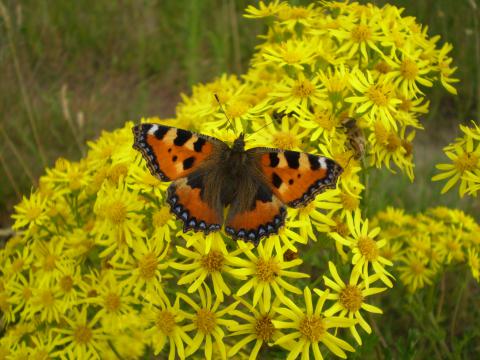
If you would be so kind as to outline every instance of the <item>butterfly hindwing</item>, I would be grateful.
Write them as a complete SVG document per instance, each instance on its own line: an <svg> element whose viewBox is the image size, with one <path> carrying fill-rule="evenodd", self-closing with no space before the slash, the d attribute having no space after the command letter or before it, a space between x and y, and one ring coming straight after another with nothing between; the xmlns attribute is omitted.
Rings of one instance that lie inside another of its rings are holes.
<svg viewBox="0 0 480 360"><path fill-rule="evenodd" d="M201 231L207 234L213 231L219 230L223 221L222 214L222 208L209 206L202 197L203 188L204 184L201 176L194 172L187 177L176 180L168 187L167 203L170 205L171 211L180 220L184 223L184 231L192 230L197 231Z"/></svg>
<svg viewBox="0 0 480 360"><path fill-rule="evenodd" d="M196 170L201 163L211 155L215 147L227 147L224 143L217 139L210 137L194 133L190 131L158 124L140 124L133 127L134 139L134 148L141 152L151 173L163 181L170 181L184 177Z"/></svg>
<svg viewBox="0 0 480 360"><path fill-rule="evenodd" d="M260 168L275 195L283 202L291 207L297 207L304 206L314 199L317 194L336 186L337 179L343 170L336 162L326 157L294 151L263 148L254 148L247 151L259 155Z"/></svg>
<svg viewBox="0 0 480 360"><path fill-rule="evenodd" d="M278 232L279 228L284 225L286 213L286 209L284 205L273 193L269 186L259 179L259 185L251 205L248 209L242 209L240 203L239 199L234 200L231 205L229 211L225 226L225 230L232 238L252 242L256 247L261 238Z"/></svg>

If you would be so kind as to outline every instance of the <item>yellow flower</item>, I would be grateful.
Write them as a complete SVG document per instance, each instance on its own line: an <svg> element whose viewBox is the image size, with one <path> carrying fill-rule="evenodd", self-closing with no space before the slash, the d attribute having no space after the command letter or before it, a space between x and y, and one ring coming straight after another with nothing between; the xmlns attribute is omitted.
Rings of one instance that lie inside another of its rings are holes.
<svg viewBox="0 0 480 360"><path fill-rule="evenodd" d="M280 83L279 83L269 95L274 103L276 111L283 111L287 113L293 112L298 113L304 113L308 111L310 106L323 102L322 99L326 98L326 94L325 90L321 88L318 77L307 78L302 71L295 79L287 77Z"/></svg>
<svg viewBox="0 0 480 360"><path fill-rule="evenodd" d="M298 228L298 231L301 237L306 239L317 240L317 235L316 231L321 232L329 232L331 227L335 225L335 223L332 219L336 211L341 209L340 198L339 199L340 192L337 188L336 189L328 190L316 196L315 199L303 208L289 210L289 220L286 225L290 228Z"/></svg>
<svg viewBox="0 0 480 360"><path fill-rule="evenodd" d="M133 256L121 259L125 262L115 262L112 260L111 264L113 268L112 270L116 276L120 276L124 278L122 282L124 286L131 287L135 296L139 296L148 297L152 294L163 293L162 282L162 275L161 271L167 268L168 264L164 260L168 251L168 246L165 242L157 241L151 241L147 239L137 239L133 252Z"/></svg>
<svg viewBox="0 0 480 360"><path fill-rule="evenodd" d="M229 295L231 292L229 287L225 282L221 273L232 273L235 256L240 251L228 252L220 234L214 233L208 236L213 237L212 245L208 251L205 250L206 245L205 241L200 241L193 243L190 249L178 246L176 247L177 251L181 256L186 258L190 262L170 262L169 267L182 271L182 274L178 281L178 285L191 284L188 289L188 294L197 291L205 282L207 277L211 278L215 294L221 301L224 301L224 294Z"/></svg>
<svg viewBox="0 0 480 360"><path fill-rule="evenodd" d="M428 259L423 257L419 257L413 252L408 252L400 259L399 264L396 269L399 273L399 277L402 282L406 285L410 292L414 292L418 289L423 288L426 284L431 285L432 283L432 279L435 273L434 270L428 268L427 265Z"/></svg>
<svg viewBox="0 0 480 360"><path fill-rule="evenodd" d="M43 197L39 192L34 193L28 198L24 196L21 203L14 207L16 213L11 216L15 221L13 229L17 230L26 227L27 233L29 233L35 229L45 225L48 220L47 211L48 204L48 199Z"/></svg>
<svg viewBox="0 0 480 360"><path fill-rule="evenodd" d="M52 285L58 281L62 275L62 266L66 266L69 262L73 264L74 260L64 255L64 240L58 237L54 237L48 241L37 240L34 245L35 262L34 263L37 269L35 276L37 280L38 285Z"/></svg>
<svg viewBox="0 0 480 360"><path fill-rule="evenodd" d="M457 94L457 90L450 84L458 82L461 80L451 77L455 71L456 71L457 67L449 67L453 60L452 58L446 55L454 48L450 43L445 43L442 47L438 53L437 59L437 65L439 70L441 83L447 91L455 95Z"/></svg>
<svg viewBox="0 0 480 360"><path fill-rule="evenodd" d="M251 278L242 285L238 290L236 295L241 296L253 289L253 305L255 306L262 296L265 306L271 305L272 289L277 297L282 298L286 297L281 288L291 292L299 294L302 291L287 281L288 278L301 278L310 277L307 274L286 270L302 263L302 259L297 259L290 261L285 261L283 257L284 251L280 248L279 243L272 240L272 238L268 238L257 246L258 257L249 249L249 246L239 242L239 247L243 250L248 259L236 258L232 260L232 264L239 268L232 270L232 274L238 276ZM275 255L273 254L275 246Z"/></svg>
<svg viewBox="0 0 480 360"><path fill-rule="evenodd" d="M134 308L138 302L131 294L132 292L128 286L122 286L121 284L116 278L112 271L106 271L99 280L97 284L95 296L85 299L84 302L90 304L91 304L101 308L97 309L96 316L100 317L101 324L104 329L109 332L113 332L120 329L124 329L124 325L121 320L126 315L136 314Z"/></svg>
<svg viewBox="0 0 480 360"><path fill-rule="evenodd" d="M480 143L475 144L475 139L472 135L466 128L461 128L465 135L463 138L459 138L452 144L444 148L445 155L453 162L449 164L444 163L436 165L436 168L444 172L436 175L432 177L432 181L438 181L450 178L442 189L441 193L444 194L449 190L460 180L459 194L463 197L469 188L475 187L475 177L471 177L471 173L480 171Z"/></svg>
<svg viewBox="0 0 480 360"><path fill-rule="evenodd" d="M102 328L98 327L98 323L99 317L96 316L90 319L88 315L88 306L84 305L77 308L68 316L63 317L63 327L53 329L57 333L61 335L56 344L63 347L52 355L63 358L94 359L102 359L102 347L106 345L107 338Z"/></svg>
<svg viewBox="0 0 480 360"><path fill-rule="evenodd" d="M287 6L287 4L278 0L270 1L267 5L262 1L259 1L257 9L253 5L249 5L245 10L245 14L244 17L249 18L262 18L271 16L275 15L285 7Z"/></svg>
<svg viewBox="0 0 480 360"><path fill-rule="evenodd" d="M185 318L180 308L178 297L172 307L169 298L161 293L151 297L151 307L147 309L145 316L149 323L147 326L144 334L151 339L155 355L159 354L163 349L168 340L169 344L169 351L168 360L175 360L177 357L183 360L186 356L184 344L191 345L192 339L186 334L188 325L182 324Z"/></svg>
<svg viewBox="0 0 480 360"><path fill-rule="evenodd" d="M181 293L177 296L184 301L194 310L194 314L188 312L182 311L183 316L191 323L185 326L185 331L197 331L185 354L189 356L197 352L201 345L204 344L204 354L206 359L212 359L213 353L213 343L218 348L220 357L224 360L227 358L227 351L223 340L224 334L222 327L231 327L237 325L236 321L222 318L225 314L230 314L236 307L239 302L235 302L220 310L219 308L222 301L217 297L213 303L211 291L206 284L204 289L200 287L198 293L200 297L200 304L196 303L193 299Z"/></svg>
<svg viewBox="0 0 480 360"><path fill-rule="evenodd" d="M360 273L367 286L370 278L369 273L369 267L372 266L374 271L387 286L392 287L393 285L389 277L393 277L383 266L392 266L392 262L380 256L380 249L387 244L386 239L378 240L373 239L381 232L379 226L369 231L369 224L368 219L363 222L360 210L356 210L353 216L347 212L347 224L351 235L346 237L336 233L331 233L331 235L337 242L350 248L352 252L352 262L353 266L352 274Z"/></svg>
<svg viewBox="0 0 480 360"><path fill-rule="evenodd" d="M285 297L281 299L283 303L286 307L278 307L273 310L288 319L286 321L272 320L274 326L279 329L292 329L292 332L279 338L275 343L284 347L288 344L288 348L289 354L286 360L291 360L297 358L300 353L303 359L309 358L310 348L312 349L315 359L323 359L320 349L319 343L323 343L331 352L340 357L346 358L345 351L355 352L354 348L345 341L328 331L331 328L343 328L353 326L357 321L337 316L324 316L323 307L328 295L328 291L321 295L316 304L315 309L313 306L311 292L309 288L305 286L304 293L305 311L301 308L293 301L289 298ZM296 341L294 345L290 345L292 341Z"/></svg>
<svg viewBox="0 0 480 360"><path fill-rule="evenodd" d="M259 128L257 132L253 126L254 132L246 138L249 144L253 143L257 146L262 146L273 147L288 150L295 150L299 151L304 145L301 139L305 138L308 131L300 131L298 122L292 120L289 116L284 116L281 120L279 129L273 120L268 116L266 116L267 125L263 126L258 126Z"/></svg>
<svg viewBox="0 0 480 360"><path fill-rule="evenodd" d="M96 237L96 242L101 246L105 247L100 254L101 257L105 257L113 253L113 261L120 257L127 258L128 251L128 247L133 247L134 237L144 237L145 233L141 228L141 222L144 218L139 212L144 208L144 204L139 200L138 193L130 191L124 182L120 181L118 187L105 184L97 195L97 200L94 207L94 211L98 218L92 231Z"/></svg>
<svg viewBox="0 0 480 360"><path fill-rule="evenodd" d="M392 68L385 77L386 80L391 81L400 92L405 96L409 98L413 98L418 94L423 94L421 90L418 88L417 83L429 87L430 87L434 84L425 76L433 71L430 61L421 59L422 50L420 49L413 51L403 51L401 54L401 59L399 63L392 61L388 63Z"/></svg>
<svg viewBox="0 0 480 360"><path fill-rule="evenodd" d="M376 275L371 276L368 282L362 281L359 282L359 274L351 273L348 284L342 281L334 264L329 260L329 269L333 280L325 276L323 278L325 285L331 289L331 293L327 294L327 299L337 301L333 305L324 312L325 316L331 316L339 313L340 317L348 316L348 318L357 320L358 324L368 333L371 334L371 327L365 320L361 314L361 310L373 313L381 314L382 310L375 306L365 303L365 297L385 291L387 288L379 288L369 287L366 285L372 283L379 277ZM362 345L362 341L360 336L354 325L349 328L358 345ZM320 297L325 292L318 289L313 289Z"/></svg>
<svg viewBox="0 0 480 360"><path fill-rule="evenodd" d="M480 258L477 250L469 247L468 252L468 264L470 267L472 275L477 282L480 282Z"/></svg>
<svg viewBox="0 0 480 360"><path fill-rule="evenodd" d="M264 304L261 297L256 308L240 297L235 297L239 302L248 309L248 314L236 309L232 311L232 315L236 316L248 322L247 323L234 325L229 327L230 336L241 336L235 344L228 352L228 357L231 358L237 354L239 350L246 347L250 342L255 341L255 344L249 353L249 360L256 360L262 346L273 344L276 340L284 335L272 324L275 318L275 314L269 306L271 304Z"/></svg>
<svg viewBox="0 0 480 360"><path fill-rule="evenodd" d="M331 34L339 40L341 45L337 51L340 53L345 52L348 59L357 56L367 62L369 62L368 49L371 49L380 54L382 54L376 43L378 43L382 40L379 17L381 15L377 13L369 16L366 14L362 14L359 19L352 19L352 16L346 18L341 20L342 28L331 30Z"/></svg>
<svg viewBox="0 0 480 360"><path fill-rule="evenodd" d="M300 71L304 71L304 66L313 62L317 53L316 48L314 44L296 40L288 40L279 44L268 44L263 49L263 56L265 60L258 63L258 65L265 63L277 65L281 67L290 66Z"/></svg>
<svg viewBox="0 0 480 360"><path fill-rule="evenodd" d="M364 115L371 125L379 121L388 129L397 129L397 124L394 116L396 112L396 107L401 103L400 99L396 98L393 85L389 82L382 78L375 80L369 71L364 72L357 68L352 71L350 78L350 84L356 91L358 95L352 96L345 99L346 102L356 104L356 113L360 116Z"/></svg>
<svg viewBox="0 0 480 360"><path fill-rule="evenodd" d="M151 236L152 240L158 241L162 242L163 241L171 242L171 232L176 230L177 226L174 218L170 211L169 206L163 205L159 208L153 210L152 217L152 224L153 232Z"/></svg>
<svg viewBox="0 0 480 360"><path fill-rule="evenodd" d="M54 335L52 331L44 332L37 330L34 335L30 336L29 340L31 341L32 345L29 354L29 359L37 360L41 360L50 359L54 357L55 348L57 348L60 337L58 335Z"/></svg>

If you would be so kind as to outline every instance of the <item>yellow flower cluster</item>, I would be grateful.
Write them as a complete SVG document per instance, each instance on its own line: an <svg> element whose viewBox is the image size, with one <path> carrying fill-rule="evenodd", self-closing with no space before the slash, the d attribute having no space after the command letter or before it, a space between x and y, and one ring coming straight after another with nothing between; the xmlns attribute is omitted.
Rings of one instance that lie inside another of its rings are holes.
<svg viewBox="0 0 480 360"><path fill-rule="evenodd" d="M395 273L406 287L413 292L435 282L448 268L458 264L467 264L474 278L480 283L480 226L472 217L457 209L451 209L444 207L429 208L425 213L414 215L406 214L403 210L390 208L378 213L373 219L374 223L380 225L382 229L381 234L386 240L386 245L380 251L382 256L394 263Z"/></svg>
<svg viewBox="0 0 480 360"><path fill-rule="evenodd" d="M361 330L372 332L364 314L382 312L366 298L393 286L389 268L394 260L386 254L392 241L361 214L362 166L391 167L391 161L413 179L412 140L420 124L417 117L429 109L421 89L440 81L449 92L454 92L449 44L437 48L438 37L429 38L413 17L401 17L402 10L390 5L382 7L335 1L301 8L276 1L247 8L247 17L269 17L269 26L245 76L222 76L210 83L194 86L192 96L183 95L175 119L143 119L200 132L231 142L240 131L246 133L247 147L266 146L324 154L345 168L337 188L318 195L314 201L302 209L289 209L285 227L257 246L234 241L222 234L183 233L164 200L167 185L151 175L139 153L132 149L131 121L117 131L103 133L97 141L89 143L89 154L77 163L61 159L40 180L38 189L16 206L14 228L19 232L0 252L0 307L5 333L0 342L0 356L32 358L52 357L102 359L139 358L153 352L165 358L255 358L270 349L283 357L308 359L311 353L319 360L325 350L341 357L354 350L352 342L362 345ZM316 240L322 240L322 249L332 248L328 259L342 258L346 265L323 262L313 251ZM213 96L217 95L235 129L231 128ZM313 262L302 267L301 253L309 256ZM328 269L330 276L318 275Z"/></svg>
<svg viewBox="0 0 480 360"><path fill-rule="evenodd" d="M471 127L460 125L460 129L463 133L463 136L456 139L454 143L450 144L443 149L445 153L452 163L448 163L437 164L435 167L443 172L432 177L433 182L443 180L450 178L444 186L442 190L442 194L449 190L460 181L459 193L462 198L466 193L475 197L480 189L480 127L473 120Z"/></svg>

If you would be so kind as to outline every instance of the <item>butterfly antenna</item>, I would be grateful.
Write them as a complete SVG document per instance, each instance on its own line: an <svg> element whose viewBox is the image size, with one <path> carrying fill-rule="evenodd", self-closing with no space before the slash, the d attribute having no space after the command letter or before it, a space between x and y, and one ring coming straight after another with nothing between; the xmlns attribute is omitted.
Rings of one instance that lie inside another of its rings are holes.
<svg viewBox="0 0 480 360"><path fill-rule="evenodd" d="M221 103L219 98L217 94L215 92L214 96L216 100L220 107L221 111L225 116L227 120L234 132L235 134L236 132L236 130L234 125L230 118L228 116L226 112L223 107L222 103Z"/></svg>
<svg viewBox="0 0 480 360"><path fill-rule="evenodd" d="M255 131L249 134L249 136L252 135L268 126L273 123L273 119L272 121L263 126Z"/></svg>

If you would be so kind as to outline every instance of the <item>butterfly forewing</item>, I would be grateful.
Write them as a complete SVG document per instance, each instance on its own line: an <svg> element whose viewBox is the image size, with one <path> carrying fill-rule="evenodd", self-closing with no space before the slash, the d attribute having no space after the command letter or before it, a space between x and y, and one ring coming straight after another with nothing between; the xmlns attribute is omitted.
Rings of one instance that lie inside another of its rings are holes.
<svg viewBox="0 0 480 360"><path fill-rule="evenodd" d="M181 178L187 176L198 168L204 160L211 156L214 151L215 147L227 147L224 143L217 139L210 137L198 134L185 130L158 124L140 124L133 127L134 139L133 147L141 152L151 173L163 181L169 181Z"/></svg>
<svg viewBox="0 0 480 360"><path fill-rule="evenodd" d="M297 207L304 206L314 199L315 196L329 188L335 188L338 177L343 170L336 162L326 157L305 153L293 151L264 148L254 148L246 151L257 155L259 159L261 169L274 194L283 202L291 207Z"/></svg>

